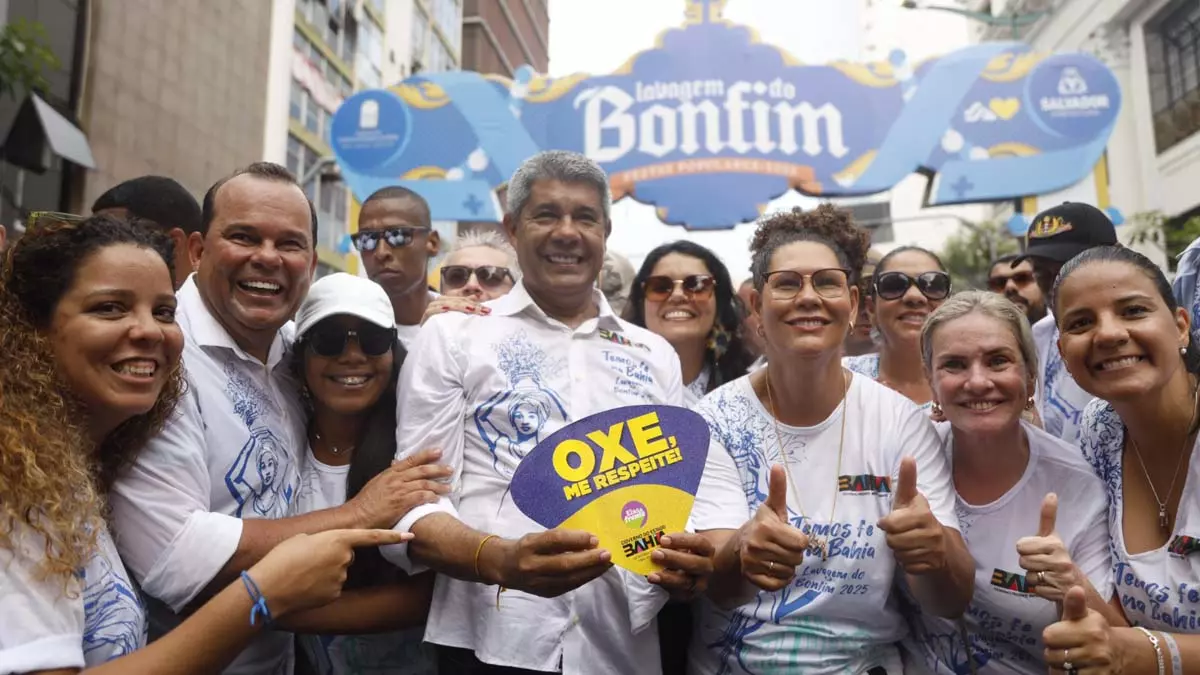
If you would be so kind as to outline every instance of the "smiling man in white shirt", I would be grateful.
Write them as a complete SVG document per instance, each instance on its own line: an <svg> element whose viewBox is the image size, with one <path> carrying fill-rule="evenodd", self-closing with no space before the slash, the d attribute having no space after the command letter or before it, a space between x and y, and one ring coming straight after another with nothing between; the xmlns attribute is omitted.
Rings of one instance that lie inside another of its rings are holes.
<svg viewBox="0 0 1200 675"><path fill-rule="evenodd" d="M151 602L151 638L172 628L187 610L258 561L278 543L294 535L341 528L389 527L408 507L385 508L377 498L369 509L365 498L352 500L343 506L292 517L292 507L299 483L299 463L306 449L306 416L291 368L290 320L307 294L317 261L314 245L317 226L316 213L292 175L282 165L255 163L214 184L204 198L201 232L190 234L189 253L197 271L178 292L177 320L186 336L184 356L188 387L174 415L117 481L110 496L118 551ZM292 635L282 632L265 632L224 672L240 675L286 675L292 672ZM393 484L387 492L402 496Z"/></svg>
<svg viewBox="0 0 1200 675"><path fill-rule="evenodd" d="M507 295L488 303L489 316L451 312L430 318L411 349L399 382L397 445L399 456L436 446L455 470L453 497L411 511L396 527L416 534L413 546L387 547L384 555L405 569L426 566L440 572L425 639L439 646L441 672L465 675L547 672L596 675L656 674L660 667L654 618L670 592L680 597L703 590L714 550L702 534L678 534L653 555L666 569L646 579L611 566L611 556L586 532L544 529L522 514L508 495L509 482L519 463L540 441L571 422L608 409L635 404L683 404L680 364L674 351L663 338L618 319L595 285L611 228L608 179L595 163L577 154L552 150L529 159L510 180L505 228L514 241L523 277ZM733 529L741 525L727 514L745 513L734 466L719 459L706 467L690 522L695 531Z"/></svg>

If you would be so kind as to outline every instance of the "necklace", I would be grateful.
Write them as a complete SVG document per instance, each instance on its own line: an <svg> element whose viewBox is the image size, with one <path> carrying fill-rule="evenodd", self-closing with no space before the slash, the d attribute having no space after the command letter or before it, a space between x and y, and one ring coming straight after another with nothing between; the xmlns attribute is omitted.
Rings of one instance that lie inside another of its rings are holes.
<svg viewBox="0 0 1200 675"><path fill-rule="evenodd" d="M319 431L314 428L314 436L317 441L325 444L332 454L339 457L344 452L348 452L353 450L355 446L350 446L340 449L328 442L324 440Z"/></svg>
<svg viewBox="0 0 1200 675"><path fill-rule="evenodd" d="M766 372L766 386L772 419L776 435L777 447L781 462L783 465L789 486L796 494L797 506L801 516L806 521L810 521L806 515L800 500L800 492L795 485L791 475L788 461L784 453L781 434L770 382L770 375ZM835 477L840 475L844 445L844 435L848 411L847 400L849 379L844 369L842 372L844 385L842 403L843 411L841 425L837 467L835 471ZM815 548L820 554L823 561L828 560L828 538L815 535L811 521L808 534L811 548ZM837 501L840 490L835 490L833 501L828 521L831 526L835 514Z"/></svg>
<svg viewBox="0 0 1200 675"><path fill-rule="evenodd" d="M1199 381L1193 395L1193 404L1192 417L1188 427L1188 432L1185 436L1174 473L1166 495L1166 499L1160 499L1136 442L1128 432L1126 427L1126 435L1137 459L1158 506L1158 516L1160 528L1169 534L1171 530L1167 510L1167 505L1173 493L1184 458L1188 456L1188 442L1194 430L1197 417L1197 404L1200 399L1200 383Z"/></svg>

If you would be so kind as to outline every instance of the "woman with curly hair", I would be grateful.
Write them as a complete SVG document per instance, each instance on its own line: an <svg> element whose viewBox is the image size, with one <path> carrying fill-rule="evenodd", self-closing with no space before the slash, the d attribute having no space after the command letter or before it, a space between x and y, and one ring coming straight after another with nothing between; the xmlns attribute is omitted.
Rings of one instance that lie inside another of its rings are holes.
<svg viewBox="0 0 1200 675"><path fill-rule="evenodd" d="M767 366L711 392L696 408L711 427L710 453L728 453L735 463L747 501L746 524L719 543L708 599L703 602L691 653L692 672L703 674L761 672L848 673L902 673L901 659L895 643L906 633L896 588L905 587L926 613L957 617L971 599L974 566L958 530L948 467L931 421L911 400L871 379L852 374L841 366L842 345L860 301L857 284L869 240L844 211L825 204L813 211L784 211L761 219L752 243L753 310L762 320Z"/></svg>
<svg viewBox="0 0 1200 675"><path fill-rule="evenodd" d="M711 250L694 243L682 240L658 246L648 254L633 281L627 315L629 321L664 337L675 349L680 359L687 403L692 406L710 391L745 374L752 360L739 333L739 320L736 296L727 268Z"/></svg>
<svg viewBox="0 0 1200 675"><path fill-rule="evenodd" d="M879 336L880 352L843 358L843 364L847 369L875 380L901 393L923 407L931 407L932 393L922 365L919 342L919 335L926 318L951 295L951 280L941 260L932 252L916 246L901 246L885 254L876 267L867 291L866 305L868 317Z"/></svg>
<svg viewBox="0 0 1200 675"><path fill-rule="evenodd" d="M0 350L6 361L0 371L0 603L0 673L148 672L173 674L212 673L224 666L272 619L334 599L340 592L353 547L401 540L390 532L343 531L289 540L245 573L243 579L223 590L176 631L147 648L145 612L117 554L104 517L106 493L115 478L172 411L182 391L182 333L175 323L171 241L150 226L98 215L78 223L68 218L35 221L8 253L0 280Z"/></svg>

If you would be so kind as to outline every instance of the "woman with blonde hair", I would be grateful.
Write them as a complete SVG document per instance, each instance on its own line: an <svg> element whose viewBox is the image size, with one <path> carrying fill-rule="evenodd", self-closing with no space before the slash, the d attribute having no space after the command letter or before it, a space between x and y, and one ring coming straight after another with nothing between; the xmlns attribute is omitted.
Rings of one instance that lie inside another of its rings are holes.
<svg viewBox="0 0 1200 675"><path fill-rule="evenodd" d="M59 216L36 219L8 252L0 279L0 352L6 361L0 371L0 496L0 670L1 674L143 673L190 675L217 672L274 620L338 597L355 547L400 541L401 535L374 531L334 531L286 540L164 638L147 647L145 612L114 547L104 516L106 494L113 481L172 412L181 394L183 334L174 321L173 252L169 238L150 226L99 215L85 220Z"/></svg>
<svg viewBox="0 0 1200 675"><path fill-rule="evenodd" d="M910 613L911 634L902 642L910 661L937 675L968 673L1045 673L1041 631L1058 619L1057 603L1073 585L1088 587L1093 606L1105 612L1113 584L1109 567L1105 490L1077 449L1023 420L1022 413L1031 408L1037 369L1036 346L1023 311L1000 294L967 290L948 299L928 317L920 333L921 361L930 383L934 413L944 418L944 452L949 460L960 528L974 563L974 594L960 622L915 609ZM1064 517L1057 518L1060 503Z"/></svg>

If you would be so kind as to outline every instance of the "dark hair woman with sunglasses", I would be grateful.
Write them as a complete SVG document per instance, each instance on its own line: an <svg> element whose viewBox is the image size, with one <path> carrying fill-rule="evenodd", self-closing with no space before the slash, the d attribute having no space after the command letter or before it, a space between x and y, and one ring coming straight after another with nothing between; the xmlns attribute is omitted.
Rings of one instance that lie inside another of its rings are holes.
<svg viewBox="0 0 1200 675"><path fill-rule="evenodd" d="M383 287L365 279L339 272L316 281L297 314L297 342L293 364L304 387L304 398L310 411L309 449L296 502L298 514L336 507L356 501L409 497L409 505L428 503L448 489L434 480L450 475L447 467L390 465L395 454L395 385L405 353L397 337L392 307ZM382 559L377 549L361 550L349 573L347 588L373 587L364 595L375 594L377 585L388 587L392 598L380 597L359 607L361 631L372 635L303 635L299 642L305 657L319 675L349 675L365 672L393 672L415 675L435 672L434 661L422 648L423 627L432 591L432 574L408 578Z"/></svg>
<svg viewBox="0 0 1200 675"><path fill-rule="evenodd" d="M892 250L882 258L876 268L866 298L868 314L880 338L880 353L845 357L842 364L848 369L871 378L899 392L923 407L929 407L932 397L930 386L922 367L919 338L924 321L951 293L951 281L940 259L932 252L916 246L903 246Z"/></svg>
<svg viewBox="0 0 1200 675"><path fill-rule="evenodd" d="M681 240L656 247L647 255L632 284L627 320L664 337L675 349L680 358L686 398L691 406L713 389L744 374L753 360L740 337L736 295L727 268L709 249L691 242Z"/></svg>
<svg viewBox="0 0 1200 675"><path fill-rule="evenodd" d="M869 239L842 210L824 204L813 211L784 211L761 219L752 243L753 311L761 317L767 365L712 392L695 408L710 424L710 454L729 453L747 501L746 524L719 544L707 602L703 602L690 654L692 673L777 672L821 674L904 672L896 642L907 632L896 594L905 585L926 613L956 618L969 603L973 587L973 562L958 531L949 470L929 416L897 392L842 368L839 358L859 301L858 282Z"/></svg>

